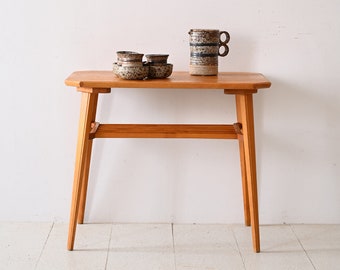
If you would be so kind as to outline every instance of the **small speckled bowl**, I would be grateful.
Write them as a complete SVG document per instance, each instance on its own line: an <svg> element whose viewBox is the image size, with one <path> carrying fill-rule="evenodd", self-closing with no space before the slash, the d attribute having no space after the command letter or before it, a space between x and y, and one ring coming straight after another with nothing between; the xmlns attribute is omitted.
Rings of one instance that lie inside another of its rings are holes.
<svg viewBox="0 0 340 270"><path fill-rule="evenodd" d="M148 63L151 65L163 65L167 64L167 60L169 55L167 54L149 54L145 55L146 58Z"/></svg>
<svg viewBox="0 0 340 270"><path fill-rule="evenodd" d="M136 66L121 66L116 63L114 63L113 66L113 71L116 76L122 79L131 80L142 80L148 77L149 71L149 67L148 65Z"/></svg>
<svg viewBox="0 0 340 270"><path fill-rule="evenodd" d="M149 68L148 78L152 79L153 78L166 78L170 76L172 74L173 66L172 64L164 64L162 65L150 65Z"/></svg>

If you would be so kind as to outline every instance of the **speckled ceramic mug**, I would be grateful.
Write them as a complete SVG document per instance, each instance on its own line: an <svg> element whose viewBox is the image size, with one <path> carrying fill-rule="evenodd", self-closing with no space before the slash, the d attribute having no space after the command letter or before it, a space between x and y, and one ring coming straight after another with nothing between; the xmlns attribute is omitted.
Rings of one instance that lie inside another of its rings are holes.
<svg viewBox="0 0 340 270"><path fill-rule="evenodd" d="M227 44L230 39L229 33L225 31L221 31L213 29L192 29L189 31L190 39L190 64L189 73L192 75L218 75L218 55L223 57L227 55L229 51Z"/></svg>

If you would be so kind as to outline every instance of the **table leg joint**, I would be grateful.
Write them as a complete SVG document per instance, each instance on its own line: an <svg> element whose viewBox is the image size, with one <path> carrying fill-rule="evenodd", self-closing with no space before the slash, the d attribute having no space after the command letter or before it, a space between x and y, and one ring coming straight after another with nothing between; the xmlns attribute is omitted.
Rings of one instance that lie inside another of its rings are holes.
<svg viewBox="0 0 340 270"><path fill-rule="evenodd" d="M242 124L238 122L236 123L234 123L233 126L237 135L240 136L238 135L243 135L242 128Z"/></svg>
<svg viewBox="0 0 340 270"><path fill-rule="evenodd" d="M91 129L89 135L89 139L91 140L95 138L95 135L100 124L99 122L92 122L91 125Z"/></svg>

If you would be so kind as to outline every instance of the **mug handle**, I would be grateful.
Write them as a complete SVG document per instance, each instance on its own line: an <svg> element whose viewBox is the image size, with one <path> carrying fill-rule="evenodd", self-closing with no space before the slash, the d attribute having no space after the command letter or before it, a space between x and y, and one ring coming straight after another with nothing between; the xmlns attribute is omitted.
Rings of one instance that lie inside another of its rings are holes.
<svg viewBox="0 0 340 270"><path fill-rule="evenodd" d="M219 43L227 44L230 40L230 36L228 32L226 31L220 31L219 39ZM221 35L225 35L225 39L223 42L221 38L223 36Z"/></svg>
<svg viewBox="0 0 340 270"><path fill-rule="evenodd" d="M225 44L220 44L219 47L218 55L222 57L226 56L229 52L229 47ZM224 49L223 53L220 53L220 48L223 47L224 47Z"/></svg>
<svg viewBox="0 0 340 270"><path fill-rule="evenodd" d="M219 50L218 55L222 57L226 56L229 52L229 46L228 48L227 44L230 40L230 36L228 32L226 31L221 31L219 37ZM224 47L224 49L223 53L220 53L220 48L223 47ZM223 42L221 36L224 35L225 35L225 39Z"/></svg>

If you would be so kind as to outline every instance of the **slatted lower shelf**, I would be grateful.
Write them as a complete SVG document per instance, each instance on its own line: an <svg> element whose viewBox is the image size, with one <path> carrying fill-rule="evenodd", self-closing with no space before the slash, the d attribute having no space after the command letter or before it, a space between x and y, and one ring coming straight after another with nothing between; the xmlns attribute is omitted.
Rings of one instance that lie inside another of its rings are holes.
<svg viewBox="0 0 340 270"><path fill-rule="evenodd" d="M90 134L90 139L99 138L187 138L210 139L237 139L237 134L234 125L206 125L184 124L100 124L96 123Z"/></svg>

